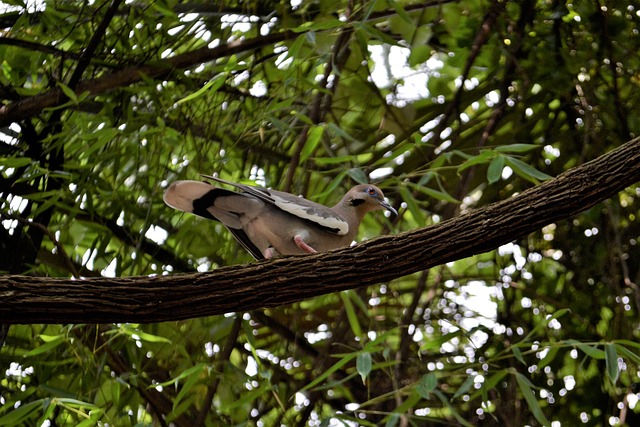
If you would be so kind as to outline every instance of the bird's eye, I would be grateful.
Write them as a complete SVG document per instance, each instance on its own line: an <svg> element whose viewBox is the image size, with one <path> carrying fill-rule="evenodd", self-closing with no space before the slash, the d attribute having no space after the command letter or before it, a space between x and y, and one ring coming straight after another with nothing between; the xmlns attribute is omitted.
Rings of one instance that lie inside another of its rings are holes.
<svg viewBox="0 0 640 427"><path fill-rule="evenodd" d="M368 187L370 188L366 188L368 189L366 190L369 195L373 196L377 194L375 189L372 187Z"/></svg>

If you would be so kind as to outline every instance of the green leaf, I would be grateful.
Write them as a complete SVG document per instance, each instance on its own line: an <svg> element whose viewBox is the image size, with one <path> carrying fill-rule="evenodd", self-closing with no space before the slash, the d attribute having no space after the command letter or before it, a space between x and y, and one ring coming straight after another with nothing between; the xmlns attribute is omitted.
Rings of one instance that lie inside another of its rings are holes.
<svg viewBox="0 0 640 427"><path fill-rule="evenodd" d="M357 337L363 339L363 333L359 321L358 317L349 295L353 291L345 291L340 293L341 298L343 302L346 314L353 333Z"/></svg>
<svg viewBox="0 0 640 427"><path fill-rule="evenodd" d="M76 427L92 427L98 425L99 425L98 422L100 418L104 415L104 410L99 408L94 408L88 413L89 417L83 421L76 425Z"/></svg>
<svg viewBox="0 0 640 427"><path fill-rule="evenodd" d="M617 384L616 383L619 377L619 372L618 357L615 344L609 343L605 345L605 359L606 369L607 373L613 384Z"/></svg>
<svg viewBox="0 0 640 427"><path fill-rule="evenodd" d="M459 174L466 169L479 164L483 164L487 163L493 159L497 155L491 150L482 150L479 154L472 157L467 160L460 165L457 169L457 171Z"/></svg>
<svg viewBox="0 0 640 427"><path fill-rule="evenodd" d="M424 399L429 399L432 391L434 391L437 385L437 378L435 373L431 372L430 373L423 375L416 388L416 390L420 396Z"/></svg>
<svg viewBox="0 0 640 427"><path fill-rule="evenodd" d="M301 153L300 161L303 162L309 158L309 156L315 152L316 148L320 142L325 129L324 125L312 125L307 135L307 139Z"/></svg>
<svg viewBox="0 0 640 427"><path fill-rule="evenodd" d="M420 348L420 351L427 352L435 352L439 351L441 346L452 339L460 336L464 334L464 332L461 328L453 332L450 332L432 339L428 339Z"/></svg>
<svg viewBox="0 0 640 427"><path fill-rule="evenodd" d="M163 337L150 334L138 329L136 329L130 325L123 325L122 330L125 334L133 337L135 336L143 341L152 342L157 342L171 344L171 341L168 339Z"/></svg>
<svg viewBox="0 0 640 427"><path fill-rule="evenodd" d="M164 382L150 385L146 388L154 388L158 386L167 387L165 386L173 385L179 381L184 378L190 377L194 375L199 375L204 369L208 368L208 365L204 363L199 363L194 366L183 371L176 377Z"/></svg>
<svg viewBox="0 0 640 427"><path fill-rule="evenodd" d="M558 352L560 348L560 346L558 345L554 345L550 347L545 356L537 365L538 369L541 369L548 365L554 359Z"/></svg>
<svg viewBox="0 0 640 427"><path fill-rule="evenodd" d="M57 84L60 88L67 98L73 102L77 102L78 98L76 94L73 89L72 89L66 85L60 82L57 82Z"/></svg>
<svg viewBox="0 0 640 427"><path fill-rule="evenodd" d="M494 389L508 374L507 370L503 369L498 371L494 374L487 378L485 376L485 381L483 382L480 390L476 392L475 391L471 397L471 401L475 399L481 395L486 395L488 390ZM483 397L483 401L488 400Z"/></svg>
<svg viewBox="0 0 640 427"><path fill-rule="evenodd" d="M627 358L632 361L636 365L640 366L640 354L632 352L632 351L623 346L617 342L616 345L617 352L623 357Z"/></svg>
<svg viewBox="0 0 640 427"><path fill-rule="evenodd" d="M23 357L31 357L42 354L48 352L57 347L65 341L64 336L60 335L54 339L50 340L44 344L33 349L24 354Z"/></svg>
<svg viewBox="0 0 640 427"><path fill-rule="evenodd" d="M248 405L255 402L257 398L269 392L269 386L268 382L264 382L261 386L257 388L245 393L239 398L230 403L227 403L224 408L226 412Z"/></svg>
<svg viewBox="0 0 640 427"><path fill-rule="evenodd" d="M513 144L498 146L494 148L494 151L502 153L522 153L534 150L535 149L539 149L540 147L539 145L531 144L515 143L517 144Z"/></svg>
<svg viewBox="0 0 640 427"><path fill-rule="evenodd" d="M406 24L410 24L410 25L414 24L414 23L410 16L402 6L400 3L394 0L387 0L387 4L388 3L392 6L396 13L405 23Z"/></svg>
<svg viewBox="0 0 640 427"><path fill-rule="evenodd" d="M349 24L338 19L331 19L327 20L318 22L310 21L305 22L297 27L292 29L292 31L300 33L310 31L315 31L328 30L343 27Z"/></svg>
<svg viewBox="0 0 640 427"><path fill-rule="evenodd" d="M301 51L307 40L306 36L307 35L303 34L299 36L294 40L294 42L288 47L287 54L287 58L295 58L299 56Z"/></svg>
<svg viewBox="0 0 640 427"><path fill-rule="evenodd" d="M217 91L224 83L226 79L226 74L220 74L210 81L197 91L177 101L177 105L196 99L208 93L213 93Z"/></svg>
<svg viewBox="0 0 640 427"><path fill-rule="evenodd" d="M466 427L473 427L473 425L466 421L450 403L446 396L439 390L433 390L433 394L437 396L444 405L452 414L456 419L459 424Z"/></svg>
<svg viewBox="0 0 640 427"><path fill-rule="evenodd" d="M357 370L360 375L364 384L366 379L371 371L372 365L372 358L370 352L361 352L357 354L356 362L356 366Z"/></svg>
<svg viewBox="0 0 640 427"><path fill-rule="evenodd" d="M552 177L515 158L508 156L504 156L506 164L512 168L514 172L523 178L527 180L536 184L542 181L553 178Z"/></svg>
<svg viewBox="0 0 640 427"><path fill-rule="evenodd" d="M452 398L453 399L455 399L461 396L469 391L474 383L475 376L470 374L467 378L454 394Z"/></svg>
<svg viewBox="0 0 640 427"><path fill-rule="evenodd" d="M579 342L575 340L567 340L567 343L573 345L582 351L587 355L592 358L596 359L601 360L605 359L605 352L599 349L595 346Z"/></svg>
<svg viewBox="0 0 640 427"><path fill-rule="evenodd" d="M350 155L345 156L331 157L314 157L313 159L316 164L320 166L324 166L338 164L342 164L352 162L356 160L356 156Z"/></svg>
<svg viewBox="0 0 640 427"><path fill-rule="evenodd" d="M353 23L354 28L358 31L362 31L371 37L371 38L379 40L383 42L392 46L398 45L398 41L392 37L377 29L374 25L371 25L355 21Z"/></svg>
<svg viewBox="0 0 640 427"><path fill-rule="evenodd" d="M514 345L510 347L512 351L517 360L526 366L526 363L519 348L515 345Z"/></svg>
<svg viewBox="0 0 640 427"><path fill-rule="evenodd" d="M362 169L356 168L352 168L348 170L348 175L355 181L359 184L367 184L368 182L368 178L364 171Z"/></svg>
<svg viewBox="0 0 640 427"><path fill-rule="evenodd" d="M400 414L396 413L392 413L387 419L386 424L385 422L385 427L395 427L400 419Z"/></svg>
<svg viewBox="0 0 640 427"><path fill-rule="evenodd" d="M413 217L419 227L426 226L426 218L424 213L422 209L418 205L415 199L409 190L406 186L401 186L397 189L403 201L407 204L407 208Z"/></svg>
<svg viewBox="0 0 640 427"><path fill-rule="evenodd" d="M496 182L501 179L503 168L504 170L505 161L504 157L498 154L490 163L487 172L487 179L489 184L492 184Z"/></svg>
<svg viewBox="0 0 640 427"><path fill-rule="evenodd" d="M523 396L525 399L531 412L539 423L545 426L551 426L548 420L545 416L533 391L533 386L529 380L523 375L518 372L515 373L517 383Z"/></svg>
<svg viewBox="0 0 640 427"><path fill-rule="evenodd" d="M443 200L452 203L458 204L461 202L456 199L448 193L427 187L415 187L420 191L435 199L439 200Z"/></svg>
<svg viewBox="0 0 640 427"><path fill-rule="evenodd" d="M0 157L0 167L13 168L18 168L23 167L29 165L33 163L32 159L27 157Z"/></svg>
<svg viewBox="0 0 640 427"><path fill-rule="evenodd" d="M203 372L208 368L204 365L200 365L200 369L195 370L191 369L189 375L185 377L187 378L182 385L179 392L173 401L173 413L179 413L175 410L180 404L184 400L189 398L192 389L198 384L206 378L203 378Z"/></svg>
<svg viewBox="0 0 640 427"><path fill-rule="evenodd" d="M431 57L432 53L432 48L427 45L419 45L412 47L411 52L408 59L409 66L414 67L427 61Z"/></svg>
<svg viewBox="0 0 640 427"><path fill-rule="evenodd" d="M30 416L38 411L42 407L44 400L40 399L25 404L20 406L16 409L9 412L5 415L0 418L0 426L11 426L26 425L22 423Z"/></svg>
<svg viewBox="0 0 640 427"><path fill-rule="evenodd" d="M348 353L350 354L343 355L340 360L333 365L328 369L308 384L298 391L301 392L311 389L323 381L335 372L340 369L352 360L357 357L357 353Z"/></svg>

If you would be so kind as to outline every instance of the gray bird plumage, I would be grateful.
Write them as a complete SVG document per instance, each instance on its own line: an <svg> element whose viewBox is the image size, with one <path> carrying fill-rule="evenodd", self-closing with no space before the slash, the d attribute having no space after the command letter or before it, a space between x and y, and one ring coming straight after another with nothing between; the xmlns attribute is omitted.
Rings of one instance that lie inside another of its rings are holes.
<svg viewBox="0 0 640 427"><path fill-rule="evenodd" d="M210 219L220 221L247 250L257 259L270 258L277 255L289 255L310 253L348 246L355 238L361 221L365 214L374 210L386 209L396 215L396 210L387 203L381 190L374 185L359 185L349 190L338 204L331 208L288 193L230 182L211 176L203 177L234 187L239 191L227 190L201 181L179 181L172 183L166 191L163 198L166 204L176 209Z"/></svg>

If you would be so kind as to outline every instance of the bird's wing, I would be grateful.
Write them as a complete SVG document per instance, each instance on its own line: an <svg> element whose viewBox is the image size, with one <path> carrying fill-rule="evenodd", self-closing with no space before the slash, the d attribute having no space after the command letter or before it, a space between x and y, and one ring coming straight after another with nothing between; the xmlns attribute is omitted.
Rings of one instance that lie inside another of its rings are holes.
<svg viewBox="0 0 640 427"><path fill-rule="evenodd" d="M215 187L207 183L196 181L177 181L170 186L165 193L163 198L166 204L174 208L185 212L189 212L207 219L219 221L227 228L241 245L257 260L265 259L260 250L251 240L243 228L244 214L248 212L249 216L259 215L264 203L244 194Z"/></svg>
<svg viewBox="0 0 640 427"><path fill-rule="evenodd" d="M280 209L306 221L310 221L330 233L340 235L346 235L349 231L349 223L340 215L330 208L325 206L288 193L271 190L269 190L270 195L274 200L274 204Z"/></svg>
<svg viewBox="0 0 640 427"><path fill-rule="evenodd" d="M232 234L237 241L257 260L261 260L265 259L264 255L261 252L253 243L243 229L235 229L226 227Z"/></svg>
<svg viewBox="0 0 640 427"><path fill-rule="evenodd" d="M274 204L274 200L270 196L270 191L264 188L251 186L224 180L220 178L212 176L206 175L200 175L204 178L208 179L224 184L231 186L240 190L245 193L249 194L265 202L270 204Z"/></svg>
<svg viewBox="0 0 640 427"><path fill-rule="evenodd" d="M342 235L346 235L349 231L349 223L340 215L330 208L325 206L294 195L289 193L241 184L231 182L212 176L201 175L205 178L209 179L232 186L263 201L264 202L275 206L283 211L302 219L310 222L333 234Z"/></svg>

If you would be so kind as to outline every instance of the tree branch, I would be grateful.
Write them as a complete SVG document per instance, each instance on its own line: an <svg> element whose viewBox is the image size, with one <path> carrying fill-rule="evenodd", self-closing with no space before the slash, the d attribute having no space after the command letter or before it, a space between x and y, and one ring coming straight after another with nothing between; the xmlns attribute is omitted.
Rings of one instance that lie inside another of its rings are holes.
<svg viewBox="0 0 640 427"><path fill-rule="evenodd" d="M282 258L245 265L230 266L209 272L168 276L116 278L100 278L81 280L18 276L0 276L0 323L78 323L149 322L171 321L287 304L324 294L388 281L438 265L482 253L531 233L550 223L568 218L595 205L640 180L640 138L636 138L610 152L510 198L430 227L413 230L394 236L382 236L354 247L306 256Z"/></svg>
<svg viewBox="0 0 640 427"><path fill-rule="evenodd" d="M301 35L292 31L285 31L245 40L239 40L212 48L202 48L150 64L132 67L91 80L79 82L75 89L75 93L79 95L87 91L92 96L139 82L145 76L151 79L166 77L176 70L181 70L199 64L237 53L271 45ZM59 87L43 93L0 107L0 128L7 126L14 122L32 117L40 113L46 108L58 106L65 97Z"/></svg>

